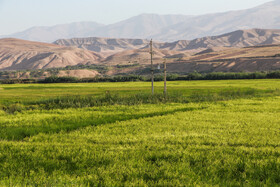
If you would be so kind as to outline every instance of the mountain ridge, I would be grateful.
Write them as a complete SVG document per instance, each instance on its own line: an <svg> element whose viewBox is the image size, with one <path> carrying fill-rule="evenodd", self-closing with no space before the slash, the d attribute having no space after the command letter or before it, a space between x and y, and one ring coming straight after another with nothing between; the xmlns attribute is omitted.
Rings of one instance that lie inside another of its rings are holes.
<svg viewBox="0 0 280 187"><path fill-rule="evenodd" d="M80 49L79 48L58 46L58 45L39 42L28 41L24 40L9 38L5 39L0 39L0 70L23 70L42 69L46 69L50 68L59 67L73 66L79 64L95 64L99 63L99 59L104 58L98 54L94 52Z"/></svg>
<svg viewBox="0 0 280 187"><path fill-rule="evenodd" d="M97 28L105 25L99 23L93 22L72 22L74 23L64 24L59 24L52 26L38 26L32 27L24 31L16 33L9 35L3 36L0 38L14 38L26 40L51 43L59 38L70 38L74 35L77 37L91 36L91 32Z"/></svg>
<svg viewBox="0 0 280 187"><path fill-rule="evenodd" d="M250 29L248 30L239 30L224 34L216 36L210 36L196 39L192 40L179 40L171 43L167 42L162 42L154 41L154 46L159 49L162 49L178 51L188 51L201 49L202 50L209 48L218 47L245 47L259 45L271 44L275 44L280 43L280 29ZM147 48L149 44L149 40L139 39L128 39L104 38L92 37L90 38L84 38L62 39L55 41L54 44L61 45L69 46L73 46L97 52L102 52L115 53L126 50L138 49Z"/></svg>
<svg viewBox="0 0 280 187"><path fill-rule="evenodd" d="M64 33L58 31L54 28L50 31L47 29L39 30L27 30L20 33L16 33L8 37L22 38L23 39L50 42L63 38L88 37L100 37L123 38L139 38L148 39L152 38L159 41L170 42L180 40L190 40L207 36L218 35L236 30L240 30L256 28L267 29L265 28L276 29L280 29L280 4L279 0L275 0L253 8L241 10L207 14L195 16L183 15L167 15L147 14L143 14L115 23L107 25L100 25L100 24L89 26L81 26L77 23L73 26L69 26L64 25ZM76 30L80 32L71 33L70 30ZM45 33L46 37L42 37L42 33Z"/></svg>

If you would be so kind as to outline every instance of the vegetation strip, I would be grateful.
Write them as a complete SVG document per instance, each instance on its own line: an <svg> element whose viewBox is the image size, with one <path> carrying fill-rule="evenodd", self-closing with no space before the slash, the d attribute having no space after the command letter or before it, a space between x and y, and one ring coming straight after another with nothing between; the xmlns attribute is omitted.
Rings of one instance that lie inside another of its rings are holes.
<svg viewBox="0 0 280 187"><path fill-rule="evenodd" d="M151 80L149 75L127 75L105 76L99 76L92 78L79 78L67 76L60 77L53 75L44 79L5 79L1 80L1 75L11 74L11 72L0 72L0 84L9 84L32 83L79 83L102 82L122 82L143 81L147 82ZM280 79L280 71L270 71L268 72L219 72L203 73L195 72L185 75L173 73L167 75L167 81L198 80L229 80L252 79ZM163 81L164 79L162 72L158 70L155 70L155 76L154 81ZM149 72L149 67L141 71L145 71ZM58 72L54 70L50 70L50 72Z"/></svg>
<svg viewBox="0 0 280 187"><path fill-rule="evenodd" d="M14 121L12 120L5 121L0 123L1 128L0 133L0 140L22 140L27 137L31 137L40 133L57 133L61 131L69 132L81 128L89 126L95 126L108 124L117 122L118 121L124 121L143 118L173 114L177 112L183 112L197 110L201 110L206 107L192 108L194 107L184 107L186 108L181 108L170 110L148 113L140 113L135 110L135 115L131 113L127 114L123 112L109 115L105 113L103 115L93 110L85 111L84 112L74 110L73 108L71 112L75 112L80 114L74 116L74 119L71 115L66 118L50 117L42 119L43 120L33 122L33 119L25 121L21 125L13 126ZM40 112L41 115L44 115L44 112ZM32 112L36 114L36 111ZM84 117L86 114L87 118Z"/></svg>

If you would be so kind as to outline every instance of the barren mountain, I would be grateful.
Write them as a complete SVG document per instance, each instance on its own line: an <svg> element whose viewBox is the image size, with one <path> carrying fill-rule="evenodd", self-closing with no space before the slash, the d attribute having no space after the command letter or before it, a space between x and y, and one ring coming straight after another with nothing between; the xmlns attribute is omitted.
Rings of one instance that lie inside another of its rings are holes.
<svg viewBox="0 0 280 187"><path fill-rule="evenodd" d="M216 61L232 59L245 58L243 59L250 58L276 57L280 56L280 44L275 44L273 45L266 45L256 46L241 48L233 48L227 49L225 48L217 50L214 48L209 48L209 49L192 56L186 57L180 60L207 61Z"/></svg>
<svg viewBox="0 0 280 187"><path fill-rule="evenodd" d="M151 37L152 36L157 34L166 28L179 23L187 20L191 18L193 16L179 15L166 15L146 14L142 14L117 23L104 26L104 27L97 28L93 34L97 37L102 37L125 38L137 38L150 39ZM166 42L166 39L162 40Z"/></svg>
<svg viewBox="0 0 280 187"><path fill-rule="evenodd" d="M159 41L191 40L197 38L208 36L218 35L236 30L240 30L256 28L269 29L280 29L280 0L276 0L253 8L244 10L210 14L197 16L171 15L166 15L144 14L116 23L108 25L102 25L94 23L80 23L61 25L53 27L37 27L9 36L12 37L30 40L53 42L58 39L65 38L88 37L99 37L122 38L139 38L148 39L152 38Z"/></svg>
<svg viewBox="0 0 280 187"><path fill-rule="evenodd" d="M103 25L98 23L92 22L76 22L78 23L74 23L57 25L49 27L45 26L46 27L34 27L24 31L7 36L2 36L1 38L7 37L12 38L17 38L27 40L43 42L48 42L50 43L60 38L64 38L83 37L88 37L92 36L95 30L100 27L105 26Z"/></svg>
<svg viewBox="0 0 280 187"><path fill-rule="evenodd" d="M49 68L60 67L73 66L79 64L94 64L98 63L101 56L94 52L73 47L64 47L52 44L42 43L8 38L10 39L0 39L0 70L22 70L29 69L27 70L36 69L45 69Z"/></svg>
<svg viewBox="0 0 280 187"><path fill-rule="evenodd" d="M147 48L143 48L145 49L140 49L128 50L112 55L103 60L103 63L106 64L114 65L119 64L136 64L134 63L141 64L150 64L150 59L151 57L149 51L151 49ZM156 49L156 47L153 51L153 59L155 63L160 62L160 63L164 61L162 60L165 58L177 58L173 56L179 55L183 55L184 57L191 56L187 53L183 54L183 53L178 51L174 51L162 49Z"/></svg>
<svg viewBox="0 0 280 187"><path fill-rule="evenodd" d="M210 14L192 17L187 20L174 25L169 26L164 28L158 34L151 36L156 39L167 41L167 40L190 39L202 37L207 36L218 35L224 33L230 32L236 30L241 30L255 28L259 28L268 29L266 28L275 29L280 29L280 22L279 24L280 17L280 0L276 0L271 2L270 2L254 8L244 10L227 12L215 14Z"/></svg>
<svg viewBox="0 0 280 187"><path fill-rule="evenodd" d="M169 73L177 73L206 72L241 72L243 71L248 72L263 71L280 70L280 45L278 41L278 44L262 45L240 48L216 47L206 49L196 54L190 54L186 52L175 51L159 49L155 49L154 54L154 63L156 68L158 64L162 64L164 58L168 58L167 62L168 62L167 68ZM141 72L141 69L150 68L150 57L147 49L138 49L136 50L130 50L115 54L105 59L104 63L112 65L120 64L127 65L139 64L142 66L131 67L125 68L120 71L111 71L110 74L124 73L128 73L132 74Z"/></svg>
<svg viewBox="0 0 280 187"><path fill-rule="evenodd" d="M174 42L173 44L178 50L182 51L186 50L201 49L216 47L239 47L239 48L259 45L272 44L279 44L280 42L280 30L274 29L252 29L248 30L239 30L229 33L217 36L199 38L186 42L182 41ZM181 43L180 47L178 47L178 43ZM186 45L182 45L183 42Z"/></svg>
<svg viewBox="0 0 280 187"><path fill-rule="evenodd" d="M191 55L184 53L173 55L173 59L168 58L167 63L168 61L167 68L169 73L178 73L183 74L195 72L241 72L245 71L246 72L267 71L280 70L280 44L274 44L270 45L264 45L240 48L225 48L221 47L215 48L209 48L196 54ZM140 61L141 66L136 67L132 68L129 67L120 71L111 71L110 74L125 73L132 74L142 72L141 69L150 69L149 59L149 55L147 50L142 49L142 50L127 51L113 55L112 57L106 59L108 64L109 63L115 64L115 62L124 63L132 59L136 60L129 63L138 63L137 58L133 56L136 54L143 59L144 63ZM163 50L156 49L155 52L154 68L163 62L162 58L165 57L171 53L168 51L169 54L162 53ZM149 71L144 71L144 73L149 73ZM180 56L183 54L185 56Z"/></svg>
<svg viewBox="0 0 280 187"><path fill-rule="evenodd" d="M270 57L264 58L266 57L262 58L254 58L248 59L244 58L232 59L217 61L191 61L168 63L167 68L169 73L184 73L182 74L197 72L205 73L214 72L248 72L267 71L271 71L280 70L280 58L278 57Z"/></svg>
<svg viewBox="0 0 280 187"><path fill-rule="evenodd" d="M54 42L54 44L65 46L74 46L80 48L102 53L105 54L109 55L127 50L138 49L144 48L148 46L149 45L149 41L148 40L138 39L123 39L105 38L101 38L91 37L89 38L83 38L65 39L61 39Z"/></svg>
<svg viewBox="0 0 280 187"><path fill-rule="evenodd" d="M0 36L0 38L4 38L9 37L35 41L46 42L52 42L61 38L65 39L81 37L104 37L127 38L145 38L150 39L150 36L158 33L162 29L168 26L174 25L187 19L192 16L176 15L165 15L147 14L143 14L114 24L107 25L103 25L95 22L80 22L68 24L59 25L48 27L34 27L21 32L16 33L6 36Z"/></svg>
<svg viewBox="0 0 280 187"><path fill-rule="evenodd" d="M175 42L169 43L158 42L154 41L154 47L160 49L164 50L181 51L186 51L189 53L194 53L202 51L209 48L226 47L245 47L258 45L271 44L275 44L280 43L280 30L264 29L252 29L248 30L240 30L225 34L217 36L207 37L200 38L188 41L189 40L180 40ZM91 50L96 52L100 52L110 54L121 52L126 50L139 49L147 48L149 44L149 40L135 39L124 39L102 38L75 38L67 40L67 39L58 40L54 43L59 45L70 46L74 46L79 48Z"/></svg>
<svg viewBox="0 0 280 187"><path fill-rule="evenodd" d="M263 71L280 70L280 44L277 45L266 45L249 47L241 48L234 48L223 50L219 49L217 50L209 48L209 49L195 55L189 57L185 57L179 61L167 64L169 72L185 73L196 72L239 72L244 71L248 72Z"/></svg>

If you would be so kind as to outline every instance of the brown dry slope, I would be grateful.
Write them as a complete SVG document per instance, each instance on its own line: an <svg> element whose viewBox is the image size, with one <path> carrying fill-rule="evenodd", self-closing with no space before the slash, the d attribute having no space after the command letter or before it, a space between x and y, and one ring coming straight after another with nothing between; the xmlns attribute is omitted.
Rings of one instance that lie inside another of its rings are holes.
<svg viewBox="0 0 280 187"><path fill-rule="evenodd" d="M106 64L112 65L123 64L132 64L136 63L143 64L149 64L151 56L150 55L150 50L149 48L145 48L143 49L137 49L124 51L110 56L103 60L103 63ZM191 56L187 53L181 53L183 52L169 50L153 48L153 58L154 62L162 62L163 60L163 58L173 57L177 55L183 55L184 57L189 56Z"/></svg>
<svg viewBox="0 0 280 187"><path fill-rule="evenodd" d="M138 49L145 47L150 44L148 40L136 39L124 39L108 38L104 38L90 37L88 38L81 38L65 39L61 39L54 42L54 44L65 46L72 46L97 52L101 52L109 55L127 50Z"/></svg>
<svg viewBox="0 0 280 187"><path fill-rule="evenodd" d="M256 46L241 48L210 48L195 55L188 57L183 58L183 60L201 60L208 61L222 59L227 59L246 58L267 57L268 57L274 56L280 54L280 45L278 44L274 44L272 45L268 45Z"/></svg>
<svg viewBox="0 0 280 187"><path fill-rule="evenodd" d="M249 47L241 48L235 48L219 51L208 50L209 53L206 51L190 57L187 57L180 61L168 64L169 72L186 73L195 72L193 71L202 72L240 72L245 71L247 72L264 71L280 70L280 45L264 45L262 46Z"/></svg>
<svg viewBox="0 0 280 187"><path fill-rule="evenodd" d="M225 47L239 47L237 48L252 46L268 44L280 44L280 30L274 29L251 29L247 30L239 30L221 35L217 36L212 36L194 39L195 40L181 40L173 42L160 42L154 41L154 47L160 49L170 50L175 51L189 51L199 52L208 48ZM120 52L127 50L138 49L143 49L149 45L149 41L140 39L127 39L105 38L75 38L73 39L66 39L58 40L54 43L59 45L66 46L73 46L84 49L91 50L97 52L102 52L114 54Z"/></svg>
<svg viewBox="0 0 280 187"><path fill-rule="evenodd" d="M65 70L59 71L58 75L56 76L60 77L64 77L66 76L73 77L82 78L86 78L97 77L95 76L100 75L97 71L93 70L81 69L77 70Z"/></svg>
<svg viewBox="0 0 280 187"><path fill-rule="evenodd" d="M97 64L102 57L98 54L94 52L73 47L64 47L53 44L42 43L38 42L34 42L16 39L9 38L7 39L0 39L0 70L25 70L55 68L59 67L74 66L80 64Z"/></svg>
<svg viewBox="0 0 280 187"><path fill-rule="evenodd" d="M239 47L239 48L259 45L274 44L280 44L280 30L278 29L251 29L247 30L239 30L221 35L217 36L212 36L200 38L190 41L190 42L184 50L201 48L220 47Z"/></svg>

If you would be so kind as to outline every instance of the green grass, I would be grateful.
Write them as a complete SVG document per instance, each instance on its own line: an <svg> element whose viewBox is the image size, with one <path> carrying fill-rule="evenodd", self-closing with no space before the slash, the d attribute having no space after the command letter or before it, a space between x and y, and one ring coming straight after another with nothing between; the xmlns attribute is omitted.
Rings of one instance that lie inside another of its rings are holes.
<svg viewBox="0 0 280 187"><path fill-rule="evenodd" d="M279 94L280 80L242 80L240 81L213 81L175 82L169 83L170 98L166 100L158 100L162 91L160 87L162 83L156 83L157 94L156 99L146 101L151 84L139 82L131 83L60 84L38 85L0 85L0 104L4 107L9 107L18 103L22 108L11 113L0 109L0 186L133 186L244 186L280 186L280 98ZM112 95L100 105L86 105L87 102L106 98L106 90ZM132 98L138 93L137 102ZM51 102L53 107L46 107Z"/></svg>
<svg viewBox="0 0 280 187"><path fill-rule="evenodd" d="M121 95L126 95L138 93L150 93L150 83L144 82L126 82L122 83L82 83L76 84L72 83L66 84L30 84L0 85L0 104L7 103L7 104L11 103L44 100L47 98L56 98L60 96L72 96L76 95L83 96L93 96L104 95L105 91L109 91L114 94L117 93ZM235 89L246 88L266 90L270 90L279 89L280 80L243 80L239 81L235 80L229 80L225 81L176 81L168 83L168 90L170 94L180 92L186 95L190 94L195 91L207 91L209 90L214 92L225 89ZM163 82L156 82L155 87L156 93L163 93Z"/></svg>

